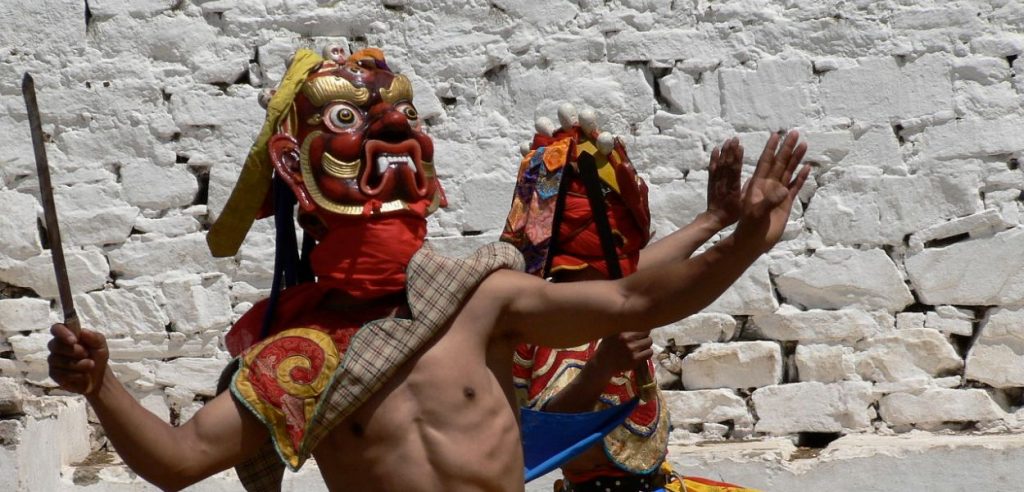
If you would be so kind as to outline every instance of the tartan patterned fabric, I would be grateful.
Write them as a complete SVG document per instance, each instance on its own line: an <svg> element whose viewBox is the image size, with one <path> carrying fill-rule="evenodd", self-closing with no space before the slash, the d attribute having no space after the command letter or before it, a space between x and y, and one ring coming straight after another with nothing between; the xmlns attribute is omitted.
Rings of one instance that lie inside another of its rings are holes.
<svg viewBox="0 0 1024 492"><path fill-rule="evenodd" d="M523 257L517 249L507 243L490 243L466 259L449 258L434 253L426 246L412 258L407 269L407 295L412 319L387 318L369 322L357 332L321 398L312 419L313 425L299 452L302 461L310 456L319 441L381 388L404 363L439 332L460 310L467 295L493 271L504 268L523 270ZM278 456L270 440L252 459L235 467L246 491L279 491L285 465Z"/></svg>

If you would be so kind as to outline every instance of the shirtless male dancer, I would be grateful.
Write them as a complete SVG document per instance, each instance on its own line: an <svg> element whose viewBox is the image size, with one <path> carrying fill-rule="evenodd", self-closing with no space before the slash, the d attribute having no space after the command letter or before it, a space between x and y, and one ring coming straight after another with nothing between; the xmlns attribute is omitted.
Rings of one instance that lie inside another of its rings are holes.
<svg viewBox="0 0 1024 492"><path fill-rule="evenodd" d="M796 132L770 137L741 195L736 231L702 253L688 258L652 245L650 251L678 257L616 281L552 283L521 272L522 260L513 246L498 244L483 248L476 260L488 264L476 281L464 281L432 271L430 265L459 263L419 250L425 236L425 215L444 201L431 164L433 149L416 116L409 79L391 72L379 50L365 50L347 57L331 51L325 59L300 51L272 100L260 142L267 143L273 167L299 200L300 223L320 241L311 256L318 279L309 290L284 289L269 337L252 337L247 313L232 330L225 343L241 350L230 390L217 395L187 423L175 428L146 410L124 389L108 366L108 347L101 333L84 329L77 336L61 323L52 327L50 374L64 389L85 395L114 446L130 469L162 489L176 490L261 455L271 439L281 460L296 468L311 453L331 491L523 491L523 463L512 374L512 353L521 342L563 348L628 330L645 331L681 319L709 305L782 236L794 200L809 172L808 166L796 171L806 149ZM377 384L367 384L376 369L372 356L408 334L401 329L433 317L444 321ZM224 213L238 196L255 195L258 209L269 185L239 193L244 181L262 183L246 173L259 167L260 156L248 163ZM736 141L712 153L712 162L737 163L743 151ZM349 404L320 426L321 415L336 410L339 392ZM274 490L274 480L256 481L250 490ZM462 295L428 301L433 289ZM326 385L330 397L317 394L321 386L296 384L307 379ZM327 363L338 365L324 380L315 372ZM313 312L292 307L312 302Z"/></svg>

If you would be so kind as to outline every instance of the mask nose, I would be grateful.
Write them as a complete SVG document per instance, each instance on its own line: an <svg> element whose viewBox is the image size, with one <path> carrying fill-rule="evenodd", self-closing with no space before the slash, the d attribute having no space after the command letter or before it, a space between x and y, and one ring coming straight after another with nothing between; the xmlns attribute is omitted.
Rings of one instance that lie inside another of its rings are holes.
<svg viewBox="0 0 1024 492"><path fill-rule="evenodd" d="M398 142L403 141L411 137L412 130L407 118L404 114L394 109L388 110L371 124L368 134L372 138L392 142Z"/></svg>

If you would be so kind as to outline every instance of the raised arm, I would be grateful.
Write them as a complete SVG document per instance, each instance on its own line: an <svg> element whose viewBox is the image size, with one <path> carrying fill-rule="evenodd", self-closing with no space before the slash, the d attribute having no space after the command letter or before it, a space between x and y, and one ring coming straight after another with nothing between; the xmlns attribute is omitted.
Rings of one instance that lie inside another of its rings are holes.
<svg viewBox="0 0 1024 492"><path fill-rule="evenodd" d="M75 337L66 326L58 324L50 329L54 337L49 346L51 354L48 359L51 377L66 390L84 394L97 415L107 436L126 464L141 477L165 490L178 490L242 461L259 448L267 439L268 433L258 420L234 401L228 392L222 393L205 406L190 420L179 428L163 421L140 405L119 382L107 365L108 351L106 341L101 333L83 329L79 337Z"/></svg>
<svg viewBox="0 0 1024 492"><path fill-rule="evenodd" d="M667 262L656 268L647 268L620 280L567 283L550 283L525 275L508 272L492 275L484 285L503 305L499 329L519 340L537 344L558 347L570 346L623 331L647 330L664 325L699 311L716 299L762 254L772 247L781 237L794 201L810 170L808 165L796 172L807 146L798 142L799 135L793 130L779 148L779 136L773 134L766 144L753 175L743 189L739 223L735 232L699 255Z"/></svg>
<svg viewBox="0 0 1024 492"><path fill-rule="evenodd" d="M690 257L699 247L724 228L736 222L739 218L742 195L740 185L743 151L738 138L734 137L712 151L710 158L707 197L707 209L696 216L692 222L664 238L651 244L642 250L640 256L639 269L649 268Z"/></svg>

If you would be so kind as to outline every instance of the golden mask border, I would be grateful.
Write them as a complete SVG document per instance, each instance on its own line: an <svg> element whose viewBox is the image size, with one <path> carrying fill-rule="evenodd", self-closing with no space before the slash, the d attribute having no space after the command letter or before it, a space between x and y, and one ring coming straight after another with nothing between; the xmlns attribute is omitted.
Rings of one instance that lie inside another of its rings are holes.
<svg viewBox="0 0 1024 492"><path fill-rule="evenodd" d="M300 167L304 184L315 204L328 211L342 215L362 215L364 207L363 205L346 205L337 203L324 196L317 183L309 161L309 148L313 140L324 133L318 130L310 133L303 142L300 149ZM397 199L382 203L380 213L392 212L409 208L407 203L401 199Z"/></svg>

